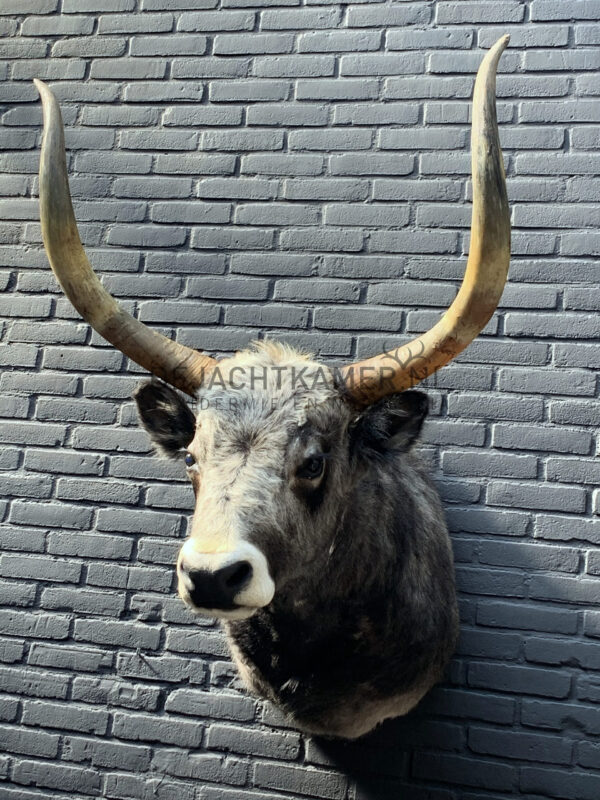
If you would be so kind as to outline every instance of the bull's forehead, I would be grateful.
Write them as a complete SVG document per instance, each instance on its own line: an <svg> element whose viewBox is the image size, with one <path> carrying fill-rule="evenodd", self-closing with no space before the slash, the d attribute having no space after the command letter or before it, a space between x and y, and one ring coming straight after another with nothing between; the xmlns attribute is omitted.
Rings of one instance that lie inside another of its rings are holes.
<svg viewBox="0 0 600 800"><path fill-rule="evenodd" d="M221 361L205 382L198 394L198 425L205 426L228 440L238 440L242 446L246 441L255 447L276 445L276 440L283 444L310 419L317 420L322 416L329 401L339 397L332 372L325 366L283 345L272 343L261 344L252 349L240 352L231 358Z"/></svg>

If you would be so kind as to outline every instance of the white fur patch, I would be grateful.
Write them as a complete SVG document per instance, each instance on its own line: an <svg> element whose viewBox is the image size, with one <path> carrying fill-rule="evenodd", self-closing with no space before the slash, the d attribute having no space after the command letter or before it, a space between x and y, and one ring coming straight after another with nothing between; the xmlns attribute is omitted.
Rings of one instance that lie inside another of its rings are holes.
<svg viewBox="0 0 600 800"><path fill-rule="evenodd" d="M234 599L241 607L233 611L213 609L193 609L200 612L226 619L240 619L269 604L274 597L275 587L265 555L251 542L253 527L261 522L268 528L276 530L280 524L276 499L286 484L286 449L291 434L306 422L309 407L325 402L337 393L330 369L287 346L269 342L262 342L219 363L198 392L197 422L196 435L187 448L197 461L193 468L196 493L196 506L189 539L183 546L178 560L179 592L183 600L191 606L192 583L187 573L194 570L216 571L239 561L248 561L252 567L252 578Z"/></svg>
<svg viewBox="0 0 600 800"><path fill-rule="evenodd" d="M177 570L179 582L178 591L184 602L196 612L204 615L226 619L239 619L249 617L259 609L269 604L274 597L275 585L270 575L267 562L263 554L254 545L240 540L238 547L233 551L206 553L197 550L193 539L188 539L180 551ZM214 572L239 561L249 562L252 568L252 576L250 581L233 599L241 608L228 611L199 608L194 605L190 597L194 585L188 573L197 570L203 570Z"/></svg>

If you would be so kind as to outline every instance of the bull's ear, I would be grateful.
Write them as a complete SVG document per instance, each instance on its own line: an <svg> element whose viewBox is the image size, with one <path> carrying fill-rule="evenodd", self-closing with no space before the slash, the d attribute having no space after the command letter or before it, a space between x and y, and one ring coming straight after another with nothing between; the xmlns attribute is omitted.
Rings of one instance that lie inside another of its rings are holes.
<svg viewBox="0 0 600 800"><path fill-rule="evenodd" d="M149 434L154 444L161 452L170 457L176 457L182 449L187 447L194 437L195 431L195 417L191 410L179 394L173 389L164 383L154 379L140 384L134 393L134 399L137 405L138 413L141 423Z"/></svg>
<svg viewBox="0 0 600 800"><path fill-rule="evenodd" d="M355 446L380 453L390 450L408 451L414 443L420 431L428 410L428 399L426 393L411 390L390 396L367 409L355 424L353 433Z"/></svg>

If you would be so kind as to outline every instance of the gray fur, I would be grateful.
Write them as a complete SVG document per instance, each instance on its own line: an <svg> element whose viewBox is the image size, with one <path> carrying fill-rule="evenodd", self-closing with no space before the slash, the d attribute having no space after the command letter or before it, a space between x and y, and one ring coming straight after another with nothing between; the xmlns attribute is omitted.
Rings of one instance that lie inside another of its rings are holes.
<svg viewBox="0 0 600 800"><path fill-rule="evenodd" d="M456 643L458 621L451 549L440 500L418 457L410 449L427 409L422 394L408 391L361 413L349 404L329 371L286 347L268 344L220 363L223 381L199 391L196 435L187 447L197 460L190 474L196 493L196 509L191 536L179 557L180 593L190 603L185 587L186 562L245 543L264 554L275 593L270 601L238 616L222 612L233 655L247 688L279 705L303 731L350 738L362 735L384 719L406 713L441 676ZM314 453L325 458L324 476L314 481L303 478L302 466ZM259 367L274 371L264 384L239 387L242 367L246 376ZM324 370L327 381L300 386L289 377L302 366L312 375Z"/></svg>

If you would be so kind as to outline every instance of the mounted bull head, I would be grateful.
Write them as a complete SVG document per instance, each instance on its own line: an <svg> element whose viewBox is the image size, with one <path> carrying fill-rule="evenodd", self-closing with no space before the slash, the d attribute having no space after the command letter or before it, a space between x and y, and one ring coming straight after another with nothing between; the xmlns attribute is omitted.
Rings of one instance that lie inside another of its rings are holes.
<svg viewBox="0 0 600 800"><path fill-rule="evenodd" d="M464 280L455 300L433 329L395 350L334 371L285 346L267 342L219 362L154 332L122 310L93 273L79 239L69 192L60 109L48 87L37 81L44 108L45 131L40 168L40 198L43 238L52 268L73 305L98 333L157 377L198 399L196 418L178 393L156 379L143 384L135 394L141 421L161 452L184 459L197 501L191 534L181 549L177 566L180 596L194 611L223 618L234 658L247 687L281 706L302 730L353 739L385 719L408 712L440 677L456 643L457 614L450 543L439 498L412 448L427 411L426 395L410 389L451 360L477 336L497 307L506 280L510 246L509 215L495 109L496 68L509 37L498 40L482 63L475 85L472 134L473 212L470 252Z"/></svg>

